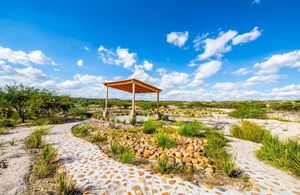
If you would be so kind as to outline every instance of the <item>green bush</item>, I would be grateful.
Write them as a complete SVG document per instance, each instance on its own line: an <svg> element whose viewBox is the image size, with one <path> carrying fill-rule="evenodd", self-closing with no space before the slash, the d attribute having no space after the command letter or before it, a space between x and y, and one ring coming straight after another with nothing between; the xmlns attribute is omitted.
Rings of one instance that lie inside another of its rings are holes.
<svg viewBox="0 0 300 195"><path fill-rule="evenodd" d="M56 152L52 146L50 145L46 145L43 149L42 154L40 157L36 159L35 164L33 168L33 172L34 176L40 179L43 178L45 178L53 174L55 171L57 167L57 156Z"/></svg>
<svg viewBox="0 0 300 195"><path fill-rule="evenodd" d="M157 170L158 172L163 174L172 172L174 169L174 168L171 164L170 165L166 156L160 156L162 157L158 158L157 163Z"/></svg>
<svg viewBox="0 0 300 195"><path fill-rule="evenodd" d="M157 129L162 127L162 121L148 120L149 121L145 121L143 125L142 130L145 134L150 134L154 133Z"/></svg>
<svg viewBox="0 0 300 195"><path fill-rule="evenodd" d="M267 119L267 113L265 108L263 108L257 107L259 108L248 106L242 106L237 108L233 111L229 113L230 116L236 118L242 118L240 119L248 118L265 119Z"/></svg>
<svg viewBox="0 0 300 195"><path fill-rule="evenodd" d="M15 121L12 119L0 119L0 127L14 127L15 125Z"/></svg>
<svg viewBox="0 0 300 195"><path fill-rule="evenodd" d="M278 137L276 136L268 136L266 137L265 137L262 143L262 147L256 153L259 159L267 161L274 166L280 168L290 171L292 173L297 176L300 176L300 144L299 144L295 141L289 140L285 142L280 141Z"/></svg>
<svg viewBox="0 0 300 195"><path fill-rule="evenodd" d="M259 125L253 122L249 121L241 121L243 122L239 125L237 124L233 124L230 129L231 135L238 138L248 140L255 142L260 143L264 138L265 137L270 135L269 131L265 129Z"/></svg>
<svg viewBox="0 0 300 195"><path fill-rule="evenodd" d="M202 127L202 124L198 122L194 122L190 123L183 123L179 129L178 132L179 134L185 136L189 137L198 136L200 131Z"/></svg>
<svg viewBox="0 0 300 195"><path fill-rule="evenodd" d="M174 146L175 145L175 141L171 138L170 137L169 135L165 133L160 132L156 134L155 137L157 145L164 148L170 148Z"/></svg>
<svg viewBox="0 0 300 195"><path fill-rule="evenodd" d="M133 151L132 153L129 149L124 149L118 156L119 161L125 164L129 164L133 161L134 157Z"/></svg>
<svg viewBox="0 0 300 195"><path fill-rule="evenodd" d="M28 149L29 148L31 149L36 148L40 148L42 145L42 136L46 133L48 129L46 127L42 126L43 127L37 127L30 136L26 139L25 143Z"/></svg>
<svg viewBox="0 0 300 195"><path fill-rule="evenodd" d="M71 195L79 193L75 186L71 179L67 178L66 174L65 172L58 175L56 180L55 181L56 188L60 195Z"/></svg>
<svg viewBox="0 0 300 195"><path fill-rule="evenodd" d="M88 140L93 143L97 143L107 141L107 138L101 135L100 132L96 132L96 133L91 134L88 136Z"/></svg>
<svg viewBox="0 0 300 195"><path fill-rule="evenodd" d="M72 126L72 131L75 136L78 137L83 137L87 135L88 134L89 126L88 124L80 124L82 125L77 125L73 127Z"/></svg>
<svg viewBox="0 0 300 195"><path fill-rule="evenodd" d="M212 159L214 163L214 166L223 173L230 177L236 177L240 174L239 170L235 168L234 160L231 154L227 153L224 147L227 145L227 141L223 134L224 133L217 130L206 130L205 134L204 135L208 141L207 145L204 150L205 155Z"/></svg>
<svg viewBox="0 0 300 195"><path fill-rule="evenodd" d="M118 142L114 141L112 141L111 144L111 150L112 154L116 155L122 152L123 148Z"/></svg>
<svg viewBox="0 0 300 195"><path fill-rule="evenodd" d="M71 108L70 111L71 115L72 115L78 118L82 119L86 119L89 114L88 113L88 109L85 107L73 107L75 108Z"/></svg>

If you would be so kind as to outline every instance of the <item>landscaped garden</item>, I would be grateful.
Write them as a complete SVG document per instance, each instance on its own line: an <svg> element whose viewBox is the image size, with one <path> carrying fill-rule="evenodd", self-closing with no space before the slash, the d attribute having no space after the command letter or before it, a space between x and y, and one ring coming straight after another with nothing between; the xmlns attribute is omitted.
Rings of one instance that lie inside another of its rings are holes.
<svg viewBox="0 0 300 195"><path fill-rule="evenodd" d="M234 165L234 157L226 152L227 141L222 132L213 128L209 128L198 122L188 123L184 123L179 126L172 126L159 121L150 120L145 122L139 127L131 127L125 130L121 130L109 128L109 124L106 121L85 123L73 127L72 131L75 136L82 138L99 146L100 149L114 159L125 164L132 164L138 166L155 173L169 175L169 177L178 176L199 185L205 183L210 186L217 185L237 185L242 190L250 189L251 185L247 177Z"/></svg>

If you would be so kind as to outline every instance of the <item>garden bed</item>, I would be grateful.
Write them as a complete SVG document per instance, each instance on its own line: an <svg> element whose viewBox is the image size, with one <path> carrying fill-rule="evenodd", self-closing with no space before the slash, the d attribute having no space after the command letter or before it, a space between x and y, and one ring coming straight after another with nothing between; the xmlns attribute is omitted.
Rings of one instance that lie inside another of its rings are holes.
<svg viewBox="0 0 300 195"><path fill-rule="evenodd" d="M157 174L164 174L170 177L178 176L197 185L205 183L212 188L214 186L222 186L231 185L235 186L240 190L246 190L252 187L246 176L239 172L234 165L232 157L224 149L227 141L221 133L216 130L205 127L202 128L203 131L197 131L198 134L187 134L179 129L164 126L159 122L145 122L143 128L138 128L134 127L121 130L109 128L109 123L104 121L98 122L93 122L73 127L72 130L75 136L84 138L86 140L98 145L100 149L114 159L123 163L136 165ZM216 146L221 148L215 148Z"/></svg>

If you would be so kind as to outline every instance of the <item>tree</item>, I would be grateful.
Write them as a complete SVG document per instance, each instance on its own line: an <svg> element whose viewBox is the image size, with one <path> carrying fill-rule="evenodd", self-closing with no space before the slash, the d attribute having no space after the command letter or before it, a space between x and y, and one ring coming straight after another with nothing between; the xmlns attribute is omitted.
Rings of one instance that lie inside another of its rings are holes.
<svg viewBox="0 0 300 195"><path fill-rule="evenodd" d="M73 104L73 102L70 96L66 95L65 95L58 97L59 108L63 111L63 114L66 114L67 111L71 109L69 108L72 108Z"/></svg>
<svg viewBox="0 0 300 195"><path fill-rule="evenodd" d="M5 94L3 90L2 89L1 87L0 90L0 118L8 118L12 116L13 112L12 108L9 105L9 104L5 98Z"/></svg>
<svg viewBox="0 0 300 195"><path fill-rule="evenodd" d="M23 124L25 122L26 114L28 114L30 110L30 100L33 95L38 92L38 90L31 87L25 86L21 84L20 85L16 85L6 86L5 89L5 98L11 107L13 107L20 116L22 119Z"/></svg>

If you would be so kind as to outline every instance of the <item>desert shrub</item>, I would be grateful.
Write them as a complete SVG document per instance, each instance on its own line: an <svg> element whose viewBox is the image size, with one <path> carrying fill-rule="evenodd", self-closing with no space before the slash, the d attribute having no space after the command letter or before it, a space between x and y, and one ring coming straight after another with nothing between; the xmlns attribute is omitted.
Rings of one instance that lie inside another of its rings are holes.
<svg viewBox="0 0 300 195"><path fill-rule="evenodd" d="M48 128L44 126L40 127L37 127L30 136L26 139L25 143L27 147L28 148L32 149L33 148L40 148L42 145L42 136L47 132Z"/></svg>
<svg viewBox="0 0 300 195"><path fill-rule="evenodd" d="M264 138L265 137L270 135L269 131L265 129L261 126L255 123L256 122L246 121L241 121L243 122L239 125L237 124L233 124L230 129L231 135L238 138L248 140L255 142L260 143Z"/></svg>
<svg viewBox="0 0 300 195"><path fill-rule="evenodd" d="M31 125L35 126L48 125L49 123L49 122L48 118L36 118L35 120L31 121Z"/></svg>
<svg viewBox="0 0 300 195"><path fill-rule="evenodd" d="M55 179L55 184L56 188L60 195L70 195L77 194L78 192L78 191L75 186L75 185L71 179L67 177L65 172L62 173L58 175L56 181Z"/></svg>
<svg viewBox="0 0 300 195"><path fill-rule="evenodd" d="M160 132L155 135L156 143L159 146L165 148L170 148L174 146L175 144L175 140L172 139L169 135L165 133Z"/></svg>
<svg viewBox="0 0 300 195"><path fill-rule="evenodd" d="M157 170L158 172L163 174L172 172L174 169L173 165L171 165L168 161L168 160L167 156L160 156L162 157L158 158L157 163Z"/></svg>
<svg viewBox="0 0 300 195"><path fill-rule="evenodd" d="M230 116L236 118L250 118L263 119L267 119L267 113L265 108L257 107L246 106L242 106L235 109L235 110L229 113Z"/></svg>
<svg viewBox="0 0 300 195"><path fill-rule="evenodd" d="M85 107L75 107L70 109L70 113L74 116L80 119L86 119L89 114L88 113L88 109Z"/></svg>
<svg viewBox="0 0 300 195"><path fill-rule="evenodd" d="M122 152L123 148L117 141L112 141L110 145L111 145L111 149L110 147L112 154L116 155Z"/></svg>
<svg viewBox="0 0 300 195"><path fill-rule="evenodd" d="M39 179L48 177L49 176L54 173L57 167L57 155L55 150L54 149L51 145L47 145L43 148L42 155L38 158L36 159L35 164L33 168L33 173L35 177L39 178Z"/></svg>
<svg viewBox="0 0 300 195"><path fill-rule="evenodd" d="M73 127L72 126L72 131L75 136L78 137L83 137L87 135L88 134L89 126L88 124L80 124L82 125L77 125Z"/></svg>
<svg viewBox="0 0 300 195"><path fill-rule="evenodd" d="M178 131L179 134L184 136L191 137L199 135L199 131L202 127L202 124L198 122L194 122L190 123L186 123L182 124Z"/></svg>
<svg viewBox="0 0 300 195"><path fill-rule="evenodd" d="M15 125L15 121L12 119L0 119L0 127L14 127Z"/></svg>
<svg viewBox="0 0 300 195"><path fill-rule="evenodd" d="M88 140L93 143L97 143L107 141L107 138L101 135L100 132L96 132L96 133L91 134L88 136Z"/></svg>
<svg viewBox="0 0 300 195"><path fill-rule="evenodd" d="M278 137L276 136L269 136L265 137L262 143L262 147L256 153L259 159L264 160L268 162L274 166L280 168L290 171L292 173L297 176L300 176L300 144L299 144L295 141L289 140L285 142L280 141Z"/></svg>
<svg viewBox="0 0 300 195"><path fill-rule="evenodd" d="M59 124L63 123L67 121L66 117L62 115L54 115L48 119L50 124Z"/></svg>
<svg viewBox="0 0 300 195"><path fill-rule="evenodd" d="M148 120L149 121L145 121L143 125L142 130L145 134L151 134L155 132L158 128L162 127L162 121Z"/></svg>
<svg viewBox="0 0 300 195"><path fill-rule="evenodd" d="M168 134L172 134L177 132L177 130L171 127L162 127L164 128L160 128L159 131L160 132Z"/></svg>
<svg viewBox="0 0 300 195"><path fill-rule="evenodd" d="M133 152L126 148L125 149L124 148L118 156L119 161L125 164L129 164L133 161L134 157L134 156Z"/></svg>
<svg viewBox="0 0 300 195"><path fill-rule="evenodd" d="M234 164L234 160L231 154L227 153L227 152L224 147L227 145L227 141L223 134L224 133L217 130L207 130L204 134L204 135L208 141L208 143L204 150L205 155L212 159L214 163L214 166L223 173L230 177L237 177L240 173L240 171L236 168Z"/></svg>

